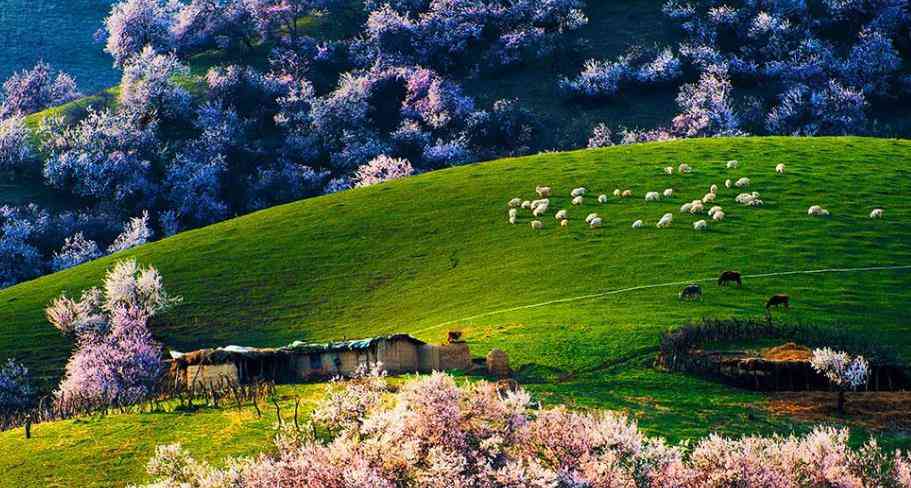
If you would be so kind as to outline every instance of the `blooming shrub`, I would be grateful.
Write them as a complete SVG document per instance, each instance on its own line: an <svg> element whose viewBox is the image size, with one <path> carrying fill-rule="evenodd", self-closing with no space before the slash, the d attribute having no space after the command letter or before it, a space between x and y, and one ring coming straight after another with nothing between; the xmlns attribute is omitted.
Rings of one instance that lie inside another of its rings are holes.
<svg viewBox="0 0 911 488"><path fill-rule="evenodd" d="M645 49L634 47L614 61L600 61L592 59L587 61L582 71L575 79L561 78L558 83L559 89L568 96L584 98L607 98L617 95L624 86L646 86L663 84L672 82L682 77L682 62L670 48L658 49Z"/></svg>
<svg viewBox="0 0 911 488"><path fill-rule="evenodd" d="M782 95L779 104L770 111L765 124L770 132L779 134L812 136L819 135L838 135L861 134L866 132L868 123L865 112L867 103L863 92L845 87L833 80L819 88L813 89L806 85L796 85Z"/></svg>
<svg viewBox="0 0 911 488"><path fill-rule="evenodd" d="M29 372L25 366L11 358L4 364L0 368L0 413L15 412L28 408L34 399L36 391L31 384Z"/></svg>
<svg viewBox="0 0 911 488"><path fill-rule="evenodd" d="M113 57L115 66L122 67L132 57L138 54L148 46L156 52L163 53L170 51L175 47L174 37L172 30L180 3L168 0L123 0L113 5L110 14L105 20L105 28L107 32L105 51Z"/></svg>
<svg viewBox="0 0 911 488"><path fill-rule="evenodd" d="M160 346L153 339L147 327L147 319L178 302L179 298L171 297L164 289L160 275L154 267L142 268L133 259L119 262L107 272L102 288L94 288L84 291L78 302L63 295L51 302L46 310L47 319L58 330L75 338L76 348L67 364L65 375L55 394L57 401L88 403L95 406L106 405L124 405L141 401L151 394L163 371Z"/></svg>
<svg viewBox="0 0 911 488"><path fill-rule="evenodd" d="M0 121L0 171L18 171L31 169L32 163L35 163L37 157L29 140L30 134L23 118L19 116Z"/></svg>
<svg viewBox="0 0 911 488"><path fill-rule="evenodd" d="M114 253L147 243L151 238L153 233L149 226L149 216L148 211L143 211L141 216L132 218L124 224L123 230L108 248L108 253Z"/></svg>
<svg viewBox="0 0 911 488"><path fill-rule="evenodd" d="M870 375L869 365L863 356L858 356L852 359L848 353L841 351L837 352L829 348L814 349L810 363L814 370L823 375L839 392L837 408L839 412L844 412L845 396L844 392L849 389L854 390L866 384Z"/></svg>
<svg viewBox="0 0 911 488"><path fill-rule="evenodd" d="M62 104L80 97L75 80L69 75L60 71L55 78L51 73L52 69L48 64L40 62L30 70L25 70L15 73L3 83L2 97L0 95L0 120L17 116L22 116L37 112L49 107Z"/></svg>
<svg viewBox="0 0 911 488"><path fill-rule="evenodd" d="M358 169L355 174L355 187L364 187L374 185L385 181L402 178L413 174L414 170L409 160L392 158L385 155L380 155Z"/></svg>
<svg viewBox="0 0 911 488"><path fill-rule="evenodd" d="M174 76L189 74L189 68L180 62L174 54L157 54L150 46L146 46L141 52L126 61L120 86L120 110L148 117L158 115L165 118L176 119L188 111L190 103L190 94L174 82Z"/></svg>
<svg viewBox="0 0 911 488"><path fill-rule="evenodd" d="M56 271L72 267L97 258L101 256L102 254L96 242L86 239L81 231L70 237L65 239L64 244L60 251L55 253L51 261L51 268Z"/></svg>
<svg viewBox="0 0 911 488"><path fill-rule="evenodd" d="M820 427L805 436L748 437L729 439L714 435L688 446L671 446L661 439L646 437L629 418L610 412L586 413L534 407L526 391L501 392L496 385L482 382L459 387L449 375L438 373L406 383L394 394L381 376L358 377L349 383L331 383L326 397L313 414L313 429L283 430L277 438L278 453L231 461L223 470L195 461L180 445L160 446L147 468L155 483L146 486L219 486L252 487L281 486L317 486L324 488L422 486L438 487L465 486L562 488L566 487L639 487L722 488L733 486L906 486L911 458L900 453L888 457L873 441L856 450L848 446L848 430Z"/></svg>
<svg viewBox="0 0 911 488"><path fill-rule="evenodd" d="M733 106L731 98L732 85L727 74L723 69L704 72L697 83L684 85L677 97L677 103L681 109L681 113L674 118L672 123L673 131L685 137L724 135L741 135L740 118Z"/></svg>
<svg viewBox="0 0 911 488"><path fill-rule="evenodd" d="M604 123L600 123L594 127L590 139L589 137L587 148L597 148L606 147L614 145L612 138L612 132L608 126Z"/></svg>
<svg viewBox="0 0 911 488"><path fill-rule="evenodd" d="M244 0L193 0L181 6L174 17L171 30L175 47L184 55L210 47L229 48L238 43L250 44L254 29L252 18Z"/></svg>

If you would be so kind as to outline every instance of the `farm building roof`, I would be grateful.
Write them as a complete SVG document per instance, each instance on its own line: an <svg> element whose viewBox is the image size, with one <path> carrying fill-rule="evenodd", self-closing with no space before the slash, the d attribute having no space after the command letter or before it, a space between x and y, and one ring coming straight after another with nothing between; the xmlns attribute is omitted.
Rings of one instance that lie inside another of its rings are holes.
<svg viewBox="0 0 911 488"><path fill-rule="evenodd" d="M185 365L191 365L207 363L211 364L225 362L238 358L252 359L267 356L286 354L302 354L366 350L381 341L407 340L419 345L425 344L424 342L407 334L390 335L343 341L333 341L321 343L306 343L299 340L280 348L257 348L232 345L213 349L203 349L185 353L171 350L170 355L174 360Z"/></svg>

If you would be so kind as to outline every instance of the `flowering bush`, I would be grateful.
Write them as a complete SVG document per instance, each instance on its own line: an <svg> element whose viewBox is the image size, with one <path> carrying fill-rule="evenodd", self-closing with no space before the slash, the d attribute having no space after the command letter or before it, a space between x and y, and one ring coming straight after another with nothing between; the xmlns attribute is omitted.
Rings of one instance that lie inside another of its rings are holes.
<svg viewBox="0 0 911 488"><path fill-rule="evenodd" d="M682 77L682 63L670 48L659 49L644 49L635 46L615 61L599 61L594 59L587 61L581 73L574 79L563 78L558 81L558 88L568 96L585 98L607 98L617 95L623 86L630 85L650 86L672 82Z"/></svg>
<svg viewBox="0 0 911 488"><path fill-rule="evenodd" d="M141 52L126 61L120 86L120 106L122 110L148 117L156 115L171 119L177 119L188 111L190 103L190 94L174 82L174 76L189 74L189 68L180 62L174 54L157 54L150 46L146 46Z"/></svg>
<svg viewBox="0 0 911 488"><path fill-rule="evenodd" d="M857 451L848 446L848 431L821 427L804 436L728 439L713 435L694 444L692 448L673 446L660 439L646 437L627 417L610 412L586 413L532 407L531 397L524 391L502 392L495 385L483 382L458 387L451 376L439 373L406 383L397 393L392 393L381 376L360 377L347 384L333 383L313 415L313 429L285 430L277 437L278 453L231 461L223 470L195 461L180 445L160 446L147 468L156 481L151 486L319 487L324 488L423 486L436 487L469 486L526 488L637 487L722 488L733 486L904 486L911 464L909 455L888 456L872 441Z"/></svg>
<svg viewBox="0 0 911 488"><path fill-rule="evenodd" d="M409 160L392 158L385 155L380 155L358 169L355 173L355 187L364 187L374 185L386 181L400 178L412 175L414 170Z"/></svg>
<svg viewBox="0 0 911 488"><path fill-rule="evenodd" d="M838 405L839 413L844 411L845 396L844 391L848 389L854 390L867 383L869 375L869 364L861 355L852 359L846 352L837 352L829 348L814 349L810 365L819 373L825 376L830 383L839 390Z"/></svg>
<svg viewBox="0 0 911 488"><path fill-rule="evenodd" d="M14 412L25 409L30 406L35 396L35 390L31 384L29 372L25 366L13 359L8 359L6 363L0 367L0 413Z"/></svg>
<svg viewBox="0 0 911 488"><path fill-rule="evenodd" d="M47 319L58 330L75 338L76 348L67 364L65 375L55 394L59 402L88 402L95 405L124 405L141 401L153 392L163 370L161 359L161 347L153 339L146 324L149 318L178 302L179 298L168 295L163 286L161 277L154 267L142 268L133 259L119 262L107 272L102 289L94 288L84 291L78 302L63 295L50 303L46 310Z"/></svg>
<svg viewBox="0 0 911 488"><path fill-rule="evenodd" d="M606 147L614 145L612 138L612 132L608 126L604 123L600 123L593 128L591 136L588 141L587 148L597 148Z"/></svg>
<svg viewBox="0 0 911 488"><path fill-rule="evenodd" d="M18 171L30 169L36 159L36 155L29 140L30 134L23 118L19 116L0 121L0 171Z"/></svg>
<svg viewBox="0 0 911 488"><path fill-rule="evenodd" d="M241 42L247 44L251 43L254 27L250 13L244 0L193 0L181 6L174 18L170 29L176 48L184 55L213 46L225 49Z"/></svg>
<svg viewBox="0 0 911 488"><path fill-rule="evenodd" d="M49 107L62 104L80 97L75 80L69 75L63 72L59 72L56 77L52 77L51 68L48 64L40 62L30 70L25 70L15 73L3 83L2 95L0 99L0 120L16 116L22 116L37 112Z"/></svg>
<svg viewBox="0 0 911 488"><path fill-rule="evenodd" d="M796 85L782 95L779 104L769 112L766 123L769 132L780 134L813 136L820 135L844 135L865 133L867 129L867 120L865 110L867 103L863 92L845 87L833 80L819 88L813 89L806 85Z"/></svg>
<svg viewBox="0 0 911 488"><path fill-rule="evenodd" d="M63 247L59 251L55 253L51 261L51 268L56 271L72 267L87 261L95 259L101 256L102 254L96 242L91 240L87 240L81 231L70 237L65 239Z"/></svg>
<svg viewBox="0 0 911 488"><path fill-rule="evenodd" d="M108 248L108 253L114 253L147 243L151 238L153 233L149 226L149 216L148 211L143 211L141 216L132 218L124 224L123 230Z"/></svg>
<svg viewBox="0 0 911 488"><path fill-rule="evenodd" d="M727 135L741 135L740 118L733 106L731 98L732 85L727 74L723 69L704 72L697 83L684 85L677 97L677 103L681 109L681 113L674 118L672 123L673 131L684 137Z"/></svg>
<svg viewBox="0 0 911 488"><path fill-rule="evenodd" d="M175 46L172 30L180 3L168 0L123 0L114 4L109 15L105 20L107 35L105 51L113 57L115 66L121 67L132 57L148 46L156 52L163 53L172 50Z"/></svg>

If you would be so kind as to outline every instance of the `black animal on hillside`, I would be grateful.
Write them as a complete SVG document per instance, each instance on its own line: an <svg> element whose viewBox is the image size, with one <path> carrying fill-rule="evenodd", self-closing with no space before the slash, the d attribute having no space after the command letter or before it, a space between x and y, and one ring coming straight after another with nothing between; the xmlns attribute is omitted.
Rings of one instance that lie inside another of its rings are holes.
<svg viewBox="0 0 911 488"><path fill-rule="evenodd" d="M787 309L789 309L789 296L785 294L775 294L768 300L766 304L766 308L769 309L774 306L778 307L783 305Z"/></svg>
<svg viewBox="0 0 911 488"><path fill-rule="evenodd" d="M702 298L702 288L697 284L690 284L683 289L679 294L679 298L682 300L694 300Z"/></svg>
<svg viewBox="0 0 911 488"><path fill-rule="evenodd" d="M742 287L742 277L740 273L735 271L724 271L720 276L718 280L718 286L725 286L731 283L736 283L738 287Z"/></svg>

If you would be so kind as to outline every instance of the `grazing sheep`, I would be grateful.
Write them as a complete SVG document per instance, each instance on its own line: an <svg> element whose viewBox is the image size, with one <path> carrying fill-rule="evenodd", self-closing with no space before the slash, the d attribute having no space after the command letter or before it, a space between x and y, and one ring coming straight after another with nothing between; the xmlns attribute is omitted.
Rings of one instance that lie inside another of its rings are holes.
<svg viewBox="0 0 911 488"><path fill-rule="evenodd" d="M613 195L616 197L620 197L621 195L621 191L620 189L616 189L613 191Z"/></svg>
<svg viewBox="0 0 911 488"><path fill-rule="evenodd" d="M573 198L571 202L574 206L582 205L583 201L584 200L582 196L577 196Z"/></svg>
<svg viewBox="0 0 911 488"><path fill-rule="evenodd" d="M872 210L869 216L872 219L881 219L883 216L883 212L884 212L882 208L877 208Z"/></svg>
<svg viewBox="0 0 911 488"><path fill-rule="evenodd" d="M645 196L645 201L648 202L656 201L660 201L660 194L657 192L647 192Z"/></svg>
<svg viewBox="0 0 911 488"><path fill-rule="evenodd" d="M673 215L670 213L665 213L659 221L656 226L659 228L667 228L671 226L673 219Z"/></svg>
<svg viewBox="0 0 911 488"><path fill-rule="evenodd" d="M812 205L808 210L808 215L816 217L829 216L829 211L822 207L818 205Z"/></svg>
<svg viewBox="0 0 911 488"><path fill-rule="evenodd" d="M521 207L523 201L519 198L517 197L509 201L508 206L510 208L516 208Z"/></svg>
<svg viewBox="0 0 911 488"><path fill-rule="evenodd" d="M598 202L604 204L608 202L608 196L604 194L600 194L598 198Z"/></svg>
<svg viewBox="0 0 911 488"><path fill-rule="evenodd" d="M717 206L713 206L708 212L708 216L713 216L716 212L724 210L722 208L722 207L715 205Z"/></svg>
<svg viewBox="0 0 911 488"><path fill-rule="evenodd" d="M783 163L779 163L776 167L775 169L776 173L780 175L784 174L785 170L785 166Z"/></svg>
<svg viewBox="0 0 911 488"><path fill-rule="evenodd" d="M673 175L674 173L674 168L671 166L667 166L669 167L665 167L664 170L665 174L669 175Z"/></svg>
<svg viewBox="0 0 911 488"><path fill-rule="evenodd" d="M638 229L642 228L644 224L642 220L635 220L637 221L633 222L632 227L634 229Z"/></svg>
<svg viewBox="0 0 911 488"><path fill-rule="evenodd" d="M530 222L530 224L531 228L537 230L543 229L543 223L538 220L534 220Z"/></svg>
<svg viewBox="0 0 911 488"><path fill-rule="evenodd" d="M760 207L764 205L764 203L761 199L757 198L753 198L748 204L748 206L753 207Z"/></svg>
<svg viewBox="0 0 911 488"><path fill-rule="evenodd" d="M600 218L594 218L589 222L590 228L594 229L596 228L600 228L602 225L602 219Z"/></svg>
<svg viewBox="0 0 911 488"><path fill-rule="evenodd" d="M709 190L709 192L713 194L717 194L718 190L718 186L716 184L712 184Z"/></svg>
<svg viewBox="0 0 911 488"><path fill-rule="evenodd" d="M588 224L590 224L594 219L598 218L598 214L596 213L591 213L585 218L585 222Z"/></svg>
<svg viewBox="0 0 911 488"><path fill-rule="evenodd" d="M559 221L562 220L567 220L568 216L568 214L567 210L559 210L555 215L555 219Z"/></svg>
<svg viewBox="0 0 911 488"><path fill-rule="evenodd" d="M678 172L681 174L686 174L692 172L692 167L685 163L681 163L678 168Z"/></svg>
<svg viewBox="0 0 911 488"><path fill-rule="evenodd" d="M531 209L531 201L526 200L522 202L520 206L524 209Z"/></svg>
<svg viewBox="0 0 911 488"><path fill-rule="evenodd" d="M692 201L684 204L680 207L680 213L689 213L693 205Z"/></svg>
<svg viewBox="0 0 911 488"><path fill-rule="evenodd" d="M749 178L745 177L741 177L733 184L738 188L745 188L749 186L751 182Z"/></svg>
<svg viewBox="0 0 911 488"><path fill-rule="evenodd" d="M716 194L714 193L707 193L702 199L703 204L704 203L710 203L714 202L716 198Z"/></svg>
<svg viewBox="0 0 911 488"><path fill-rule="evenodd" d="M539 206L544 205L549 205L550 201L551 200L544 198L546 199L533 200L531 203L530 208L533 210Z"/></svg>
<svg viewBox="0 0 911 488"><path fill-rule="evenodd" d="M515 224L515 223L517 216L517 209L513 208L510 208L508 212L508 217L510 225L511 224Z"/></svg>
<svg viewBox="0 0 911 488"><path fill-rule="evenodd" d="M551 187L545 186L537 186L536 189L536 193L538 194L539 198L546 198L550 196L552 191Z"/></svg>
<svg viewBox="0 0 911 488"><path fill-rule="evenodd" d="M783 305L787 309L789 309L789 296L785 294L775 294L767 301L766 306L767 310L774 306L778 307Z"/></svg>
<svg viewBox="0 0 911 488"><path fill-rule="evenodd" d="M542 204L538 206L533 208L532 213L534 217L539 217L545 214L548 208L548 204Z"/></svg>
<svg viewBox="0 0 911 488"><path fill-rule="evenodd" d="M697 200L696 200L694 201L693 201L689 211L692 215L704 213L705 209L701 201Z"/></svg>
<svg viewBox="0 0 911 488"><path fill-rule="evenodd" d="M564 219L560 221L560 226L563 227L568 227L569 223L570 222L566 219Z"/></svg>
<svg viewBox="0 0 911 488"><path fill-rule="evenodd" d="M671 198L673 195L674 191L672 188L668 188L664 190L663 195L666 198Z"/></svg>
<svg viewBox="0 0 911 488"><path fill-rule="evenodd" d="M737 283L738 288L742 287L742 278L741 273L734 271L723 271L718 280L718 286L726 286L730 283Z"/></svg>
<svg viewBox="0 0 911 488"><path fill-rule="evenodd" d="M714 221L720 221L724 220L725 216L724 212L720 210L711 215L711 216Z"/></svg>
<svg viewBox="0 0 911 488"><path fill-rule="evenodd" d="M728 168L726 169L735 169L739 166L739 162L736 160L729 160L731 161L727 161L726 167Z"/></svg>
<svg viewBox="0 0 911 488"><path fill-rule="evenodd" d="M574 189L571 191L571 197L575 197L584 196L587 190L583 187L579 187Z"/></svg>
<svg viewBox="0 0 911 488"><path fill-rule="evenodd" d="M730 189L732 186L732 180L730 179L726 179L724 183L724 186L728 189Z"/></svg>
<svg viewBox="0 0 911 488"><path fill-rule="evenodd" d="M627 189L622 192L621 197L624 198L631 197L633 194L631 190Z"/></svg>
<svg viewBox="0 0 911 488"><path fill-rule="evenodd" d="M760 196L758 192L753 192L751 193L742 193L738 195L735 199L736 202L745 205L752 205L752 202L759 199ZM761 199L759 204L761 206Z"/></svg>
<svg viewBox="0 0 911 488"><path fill-rule="evenodd" d="M680 300L696 300L702 298L702 288L697 284L690 284L685 287L678 295Z"/></svg>
<svg viewBox="0 0 911 488"><path fill-rule="evenodd" d="M694 230L701 231L707 230L708 226L706 221L704 220L699 220L699 221L693 223Z"/></svg>

